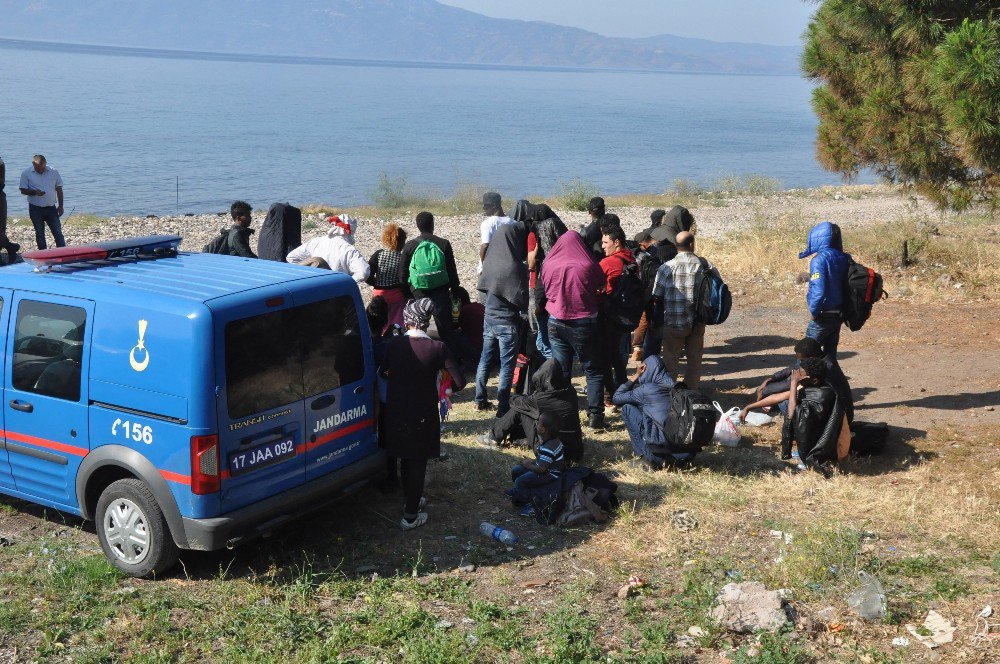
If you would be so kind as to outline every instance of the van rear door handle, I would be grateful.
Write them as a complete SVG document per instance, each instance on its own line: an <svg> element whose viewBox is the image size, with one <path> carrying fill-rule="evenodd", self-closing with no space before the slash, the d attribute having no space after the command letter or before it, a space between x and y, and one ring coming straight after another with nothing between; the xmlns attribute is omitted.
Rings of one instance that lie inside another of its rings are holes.
<svg viewBox="0 0 1000 664"><path fill-rule="evenodd" d="M322 410L334 404L336 399L335 395L327 395L315 399L310 405L311 410Z"/></svg>
<svg viewBox="0 0 1000 664"><path fill-rule="evenodd" d="M27 402L22 401L18 400L12 400L8 403L12 409L24 412L29 413L33 412L33 405Z"/></svg>

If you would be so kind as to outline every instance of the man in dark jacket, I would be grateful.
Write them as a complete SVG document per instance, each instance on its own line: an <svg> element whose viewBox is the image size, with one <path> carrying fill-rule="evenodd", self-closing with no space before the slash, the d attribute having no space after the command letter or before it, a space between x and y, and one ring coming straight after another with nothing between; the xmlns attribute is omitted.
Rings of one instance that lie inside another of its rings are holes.
<svg viewBox="0 0 1000 664"><path fill-rule="evenodd" d="M677 204L663 216L660 224L656 225L649 230L651 236L656 244L656 252L661 263L665 263L673 259L678 253L676 238L680 232L690 232L695 222L694 217L688 209Z"/></svg>
<svg viewBox="0 0 1000 664"><path fill-rule="evenodd" d="M621 408L621 415L640 465L651 470L661 469L666 465L690 462L694 453L671 453L664 432L671 405L671 391L675 383L669 372L657 356L652 355L642 364L638 365L635 376L619 387L613 398L613 403Z"/></svg>
<svg viewBox="0 0 1000 664"><path fill-rule="evenodd" d="M452 247L449 241L434 234L434 216L431 212L423 211L418 213L415 220L419 235L405 244L401 252L400 269L400 281L404 284L410 285L410 266L415 251L422 242L429 241L436 245L443 253L448 280L445 285L425 291L411 287L414 299L427 298L431 300L434 306L433 315L439 336L456 358L461 362L473 362L479 359L479 352L462 336L456 333L452 315L453 299L457 299L460 283Z"/></svg>
<svg viewBox="0 0 1000 664"><path fill-rule="evenodd" d="M812 256L810 263L807 302L811 317L805 336L818 340L821 346L825 357L832 362L837 362L837 350L842 322L842 310L849 260L843 249L840 227L830 222L824 221L816 225L809 233L806 250L799 254L800 260Z"/></svg>
<svg viewBox="0 0 1000 664"><path fill-rule="evenodd" d="M250 237L254 231L249 227L252 223L252 207L244 201L235 201L231 207L231 214L234 224L228 234L228 254L249 258L258 258L250 246Z"/></svg>
<svg viewBox="0 0 1000 664"><path fill-rule="evenodd" d="M593 197L588 204L588 210L591 220L580 232L582 238L585 245L598 262L605 257L601 246L602 236L601 220L605 217L606 211L605 200L601 197Z"/></svg>
<svg viewBox="0 0 1000 664"><path fill-rule="evenodd" d="M511 397L511 409L507 414L494 420L492 432L480 436L479 442L489 447L495 447L500 441L526 439L526 444L530 446L535 441L537 424L542 413L550 413L559 420L559 439L564 443L567 460L579 462L583 456L582 428L579 413L579 396L564 375L558 361L549 358L531 376L532 390L530 396L516 395Z"/></svg>
<svg viewBox="0 0 1000 664"><path fill-rule="evenodd" d="M795 343L794 350L796 358L795 363L774 373L760 385L756 392L756 396L758 400L776 393L787 391L790 385L791 374L800 367L802 361L809 358L821 358L827 366L826 381L835 391L849 422L853 423L854 414L853 399L849 383L838 363L831 361L824 356L820 345L814 338L806 337ZM783 414L787 415L787 402L783 402L777 406Z"/></svg>

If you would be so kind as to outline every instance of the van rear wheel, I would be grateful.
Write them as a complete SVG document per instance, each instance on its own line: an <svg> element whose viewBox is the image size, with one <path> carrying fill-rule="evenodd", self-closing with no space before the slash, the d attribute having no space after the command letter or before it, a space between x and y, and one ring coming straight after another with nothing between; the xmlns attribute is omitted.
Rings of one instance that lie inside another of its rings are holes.
<svg viewBox="0 0 1000 664"><path fill-rule="evenodd" d="M99 498L96 513L96 529L103 551L113 565L130 576L145 577L161 574L167 570L176 562L179 551L171 536L163 513L149 489L141 480L131 478L116 481L107 487Z"/></svg>

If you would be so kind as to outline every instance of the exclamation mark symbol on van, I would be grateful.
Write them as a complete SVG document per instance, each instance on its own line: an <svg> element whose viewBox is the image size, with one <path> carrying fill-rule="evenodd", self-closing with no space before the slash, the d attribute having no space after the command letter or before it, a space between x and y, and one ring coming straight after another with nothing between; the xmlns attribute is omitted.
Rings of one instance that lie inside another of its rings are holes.
<svg viewBox="0 0 1000 664"><path fill-rule="evenodd" d="M129 359L132 369L137 372L141 372L145 370L149 363L149 354L144 345L144 337L148 323L146 320L138 320L139 338L136 346L132 348ZM141 357L141 361L137 359L137 350Z"/></svg>

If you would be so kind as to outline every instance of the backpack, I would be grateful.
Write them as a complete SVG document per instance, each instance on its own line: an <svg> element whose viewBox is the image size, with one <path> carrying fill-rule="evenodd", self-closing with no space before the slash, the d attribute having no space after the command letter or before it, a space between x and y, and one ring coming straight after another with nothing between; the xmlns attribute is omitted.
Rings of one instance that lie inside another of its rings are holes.
<svg viewBox="0 0 1000 664"><path fill-rule="evenodd" d="M645 289L645 295L647 303L652 298L653 290L655 284L656 276L662 264L658 257L651 253L644 251L645 257L639 264L640 278Z"/></svg>
<svg viewBox="0 0 1000 664"><path fill-rule="evenodd" d="M623 264L622 273L613 292L607 295L602 306L603 314L613 327L624 332L631 332L637 327L644 311L647 301L644 285L640 276L638 267L634 262L630 263L619 257Z"/></svg>
<svg viewBox="0 0 1000 664"><path fill-rule="evenodd" d="M557 524L564 527L569 527L588 524L592 522L602 523L608 520L608 514L594 501L598 493L597 489L585 487L581 480L572 485L565 495L565 505L561 513L556 520Z"/></svg>
<svg viewBox="0 0 1000 664"><path fill-rule="evenodd" d="M869 318L874 303L888 297L883 288L883 280L881 275L873 270L849 258L845 290L842 309L842 318L845 325L852 331L857 331L861 329Z"/></svg>
<svg viewBox="0 0 1000 664"><path fill-rule="evenodd" d="M670 411L663 429L663 433L674 452L697 451L711 441L715 432L715 426L721 414L707 397L699 392L689 389L682 382L675 385L671 393Z"/></svg>
<svg viewBox="0 0 1000 664"><path fill-rule="evenodd" d="M203 247L202 252L205 253L230 255L230 243L229 239L230 229L226 229L221 231L219 235Z"/></svg>
<svg viewBox="0 0 1000 664"><path fill-rule="evenodd" d="M701 280L695 295L695 314L696 322L703 323L707 325L717 325L726 321L730 312L732 304L731 294L727 285L715 272L711 270L706 260L701 257Z"/></svg>
<svg viewBox="0 0 1000 664"><path fill-rule="evenodd" d="M855 422L852 428L851 454L858 456L872 456L881 454L884 450L890 431L888 425L883 422L877 423Z"/></svg>
<svg viewBox="0 0 1000 664"><path fill-rule="evenodd" d="M444 252L436 243L430 240L423 240L416 247L411 258L409 270L410 271L409 282L414 289L424 291L431 290L446 285L451 281L447 272Z"/></svg>

